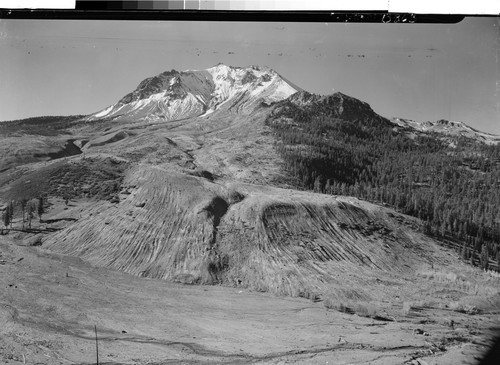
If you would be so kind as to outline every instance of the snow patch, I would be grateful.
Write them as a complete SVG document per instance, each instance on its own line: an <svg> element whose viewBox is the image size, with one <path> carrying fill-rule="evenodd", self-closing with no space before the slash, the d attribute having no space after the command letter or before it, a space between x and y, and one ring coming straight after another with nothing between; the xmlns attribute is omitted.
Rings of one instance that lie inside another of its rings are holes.
<svg viewBox="0 0 500 365"><path fill-rule="evenodd" d="M94 116L98 118L102 117L106 115L113 109L113 105L112 105L107 108L96 114Z"/></svg>
<svg viewBox="0 0 500 365"><path fill-rule="evenodd" d="M246 68L234 67L220 64L206 70L182 72L171 78L161 91L142 99L125 104L116 104L98 113L94 117L111 116L117 116L118 110L124 116L128 115L137 118L150 118L154 116L171 120L203 115L208 115L219 109L228 105L236 111L248 113L258 106L261 100L272 102L282 100L299 90L285 80L274 71L266 67L259 67L255 66ZM180 98L177 91L182 92Z"/></svg>

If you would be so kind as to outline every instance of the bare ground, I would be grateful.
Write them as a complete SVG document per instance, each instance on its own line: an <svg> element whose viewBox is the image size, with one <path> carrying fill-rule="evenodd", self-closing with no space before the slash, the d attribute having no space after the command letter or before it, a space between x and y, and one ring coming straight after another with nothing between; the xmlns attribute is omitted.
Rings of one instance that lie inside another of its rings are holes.
<svg viewBox="0 0 500 365"><path fill-rule="evenodd" d="M381 313L386 310L392 314L391 320L370 318L327 309L323 304L300 298L276 297L270 294L229 287L180 285L159 280L136 277L120 272L94 267L77 258L51 253L41 248L18 246L9 234L0 238L0 288L0 362L14 364L95 364L94 324L98 329L100 364L158 364L181 363L191 364L248 363L282 364L286 363L341 364L403 364L417 358L429 364L474 363L485 347L498 325L498 313L483 305L483 312L473 315L435 306L415 304L405 312L403 303L387 302L376 309ZM426 290L424 284L417 289Z"/></svg>

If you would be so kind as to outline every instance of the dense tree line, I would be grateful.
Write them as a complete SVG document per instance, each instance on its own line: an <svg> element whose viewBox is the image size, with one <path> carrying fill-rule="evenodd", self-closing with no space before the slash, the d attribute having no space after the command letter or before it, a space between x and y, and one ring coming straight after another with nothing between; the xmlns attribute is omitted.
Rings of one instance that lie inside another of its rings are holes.
<svg viewBox="0 0 500 365"><path fill-rule="evenodd" d="M500 264L500 146L487 145L465 137L450 137L429 133L418 133L395 125L375 114L371 117L366 115L361 120L351 117L348 121L330 110L327 103L300 106L284 101L267 119L267 124L273 127L276 138L276 148L283 158L285 169L299 181L302 188L329 194L351 195L367 200L387 204L402 212L423 219L425 232L430 235L462 242L461 256L485 268L489 258Z"/></svg>
<svg viewBox="0 0 500 365"><path fill-rule="evenodd" d="M76 115L72 116L47 116L35 117L17 120L0 122L0 135L11 135L17 133L23 133L37 135L50 136L62 134L70 134L67 128L75 125L80 119L84 117L83 115Z"/></svg>

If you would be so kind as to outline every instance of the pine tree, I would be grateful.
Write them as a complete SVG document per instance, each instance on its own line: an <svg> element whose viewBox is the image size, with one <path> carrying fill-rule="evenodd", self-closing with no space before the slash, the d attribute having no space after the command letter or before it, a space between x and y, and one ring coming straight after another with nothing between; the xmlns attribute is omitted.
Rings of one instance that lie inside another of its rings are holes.
<svg viewBox="0 0 500 365"><path fill-rule="evenodd" d="M11 221L10 209L9 211L8 207L4 212L2 217L3 223L6 229L7 229Z"/></svg>
<svg viewBox="0 0 500 365"><path fill-rule="evenodd" d="M44 208L44 199L41 195L38 199L37 212L37 213L39 217L39 221L41 224L42 220L42 215L45 213Z"/></svg>
<svg viewBox="0 0 500 365"><path fill-rule="evenodd" d="M480 266L483 270L487 270L488 268L488 263L489 257L488 252L487 245L483 245L480 257Z"/></svg>
<svg viewBox="0 0 500 365"><path fill-rule="evenodd" d="M321 193L324 191L324 182L323 177L324 176L320 175L318 176L317 176L314 182L314 186L313 190L316 192Z"/></svg>
<svg viewBox="0 0 500 365"><path fill-rule="evenodd" d="M424 234L429 235L427 236L432 236L432 226L430 222L431 221L425 221L423 226L423 230Z"/></svg>
<svg viewBox="0 0 500 365"><path fill-rule="evenodd" d="M24 197L22 197L19 201L19 205L21 206L22 212L22 217L23 229L24 227L25 217L25 213L26 207L28 200Z"/></svg>
<svg viewBox="0 0 500 365"><path fill-rule="evenodd" d="M7 211L9 212L10 222L10 226L12 230L12 223L14 215L14 203L11 201L10 201L7 207Z"/></svg>
<svg viewBox="0 0 500 365"><path fill-rule="evenodd" d="M462 246L461 249L460 255L463 260L467 260L467 246L465 241L464 241Z"/></svg>
<svg viewBox="0 0 500 365"><path fill-rule="evenodd" d="M29 228L30 229L31 229L31 225L33 217L34 217L35 207L34 201L29 201L27 204L27 217Z"/></svg>
<svg viewBox="0 0 500 365"><path fill-rule="evenodd" d="M475 262L475 257L476 253L475 250L472 250L470 257L470 265L474 266Z"/></svg>

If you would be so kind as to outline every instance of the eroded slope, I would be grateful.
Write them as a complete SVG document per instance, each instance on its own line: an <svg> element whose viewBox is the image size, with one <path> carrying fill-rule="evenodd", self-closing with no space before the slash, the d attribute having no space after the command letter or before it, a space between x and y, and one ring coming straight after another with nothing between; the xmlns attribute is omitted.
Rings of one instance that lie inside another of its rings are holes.
<svg viewBox="0 0 500 365"><path fill-rule="evenodd" d="M222 184L204 178L177 173L154 166L140 166L128 171L119 203L98 202L70 227L46 238L43 245L51 250L83 258L96 265L118 269L136 275L192 283L221 283L241 286L283 295L313 297L332 296L339 301L353 295L363 300L377 299L377 294L368 288L363 288L363 282L371 272L406 272L417 269L425 262L438 262L445 259L430 240L413 230L418 226L416 221L385 209L353 198L337 197L241 183Z"/></svg>

